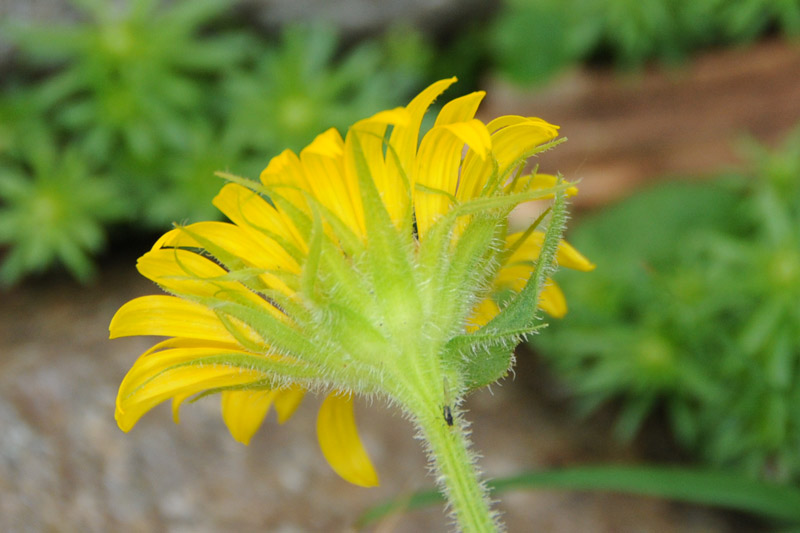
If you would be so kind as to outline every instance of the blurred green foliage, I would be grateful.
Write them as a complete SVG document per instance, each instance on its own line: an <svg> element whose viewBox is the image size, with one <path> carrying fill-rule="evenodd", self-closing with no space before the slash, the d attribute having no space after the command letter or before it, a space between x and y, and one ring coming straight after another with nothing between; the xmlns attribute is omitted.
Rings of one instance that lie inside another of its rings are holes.
<svg viewBox="0 0 800 533"><path fill-rule="evenodd" d="M29 218L26 238L4 227L0 251L11 266L0 267L0 285L60 263L84 280L89 275L92 255L99 251L110 227L124 227L143 232L160 231L172 223L218 217L210 201L221 185L214 171L224 171L255 178L271 157L285 148L299 149L330 126L341 130L354 121L382 109L400 105L430 80L458 74L457 94L472 91L485 70L499 70L517 81L543 80L567 64L605 54L621 65L635 65L653 57L675 59L700 46L750 40L776 28L788 35L800 35L800 0L642 0L508 0L493 23L482 21L450 30L451 35L434 45L410 27L396 27L375 37L345 43L333 28L320 23L290 26L270 40L248 22L232 0L199 0L172 2L161 0L70 0L78 17L51 23L0 21L0 37L18 50L14 66L0 82L0 219L23 221L45 182L57 181L58 167L69 159L73 175L57 186L60 204L73 204L99 236L91 239L69 230L36 232ZM46 163L34 161L37 136L52 153ZM90 207L101 198L109 198L102 209Z"/></svg>
<svg viewBox="0 0 800 533"><path fill-rule="evenodd" d="M426 80L424 73L432 54L426 41L415 30L399 28L380 38L345 46L334 29L321 23L288 27L273 41L238 20L229 0L194 0L190 2L70 0L79 15L75 21L41 24L6 21L0 24L0 34L18 49L18 67L0 82L0 242L0 254L6 248L0 283L10 284L29 274L60 263L82 280L91 274L91 255L100 250L109 226L124 224L139 231L162 230L170 224L218 217L210 201L222 185L214 171L228 171L255 178L273 155L285 148L300 149L328 127L344 128L352 122L385 108L400 105Z"/></svg>
<svg viewBox="0 0 800 533"><path fill-rule="evenodd" d="M21 51L24 59L34 65L52 69L49 75L34 87L44 111L50 113L57 126L70 134L71 143L80 144L86 155L101 163L107 163L121 152L138 162L148 161L173 148L181 148L191 128L187 118L207 106L208 92L197 80L200 75L222 75L244 61L249 39L244 34L200 35L200 29L227 8L227 2L220 0L172 3L166 10L153 0L139 0L125 5L99 0L81 0L73 3L82 10L83 20L75 23L43 26L14 24L10 26L10 39Z"/></svg>
<svg viewBox="0 0 800 533"><path fill-rule="evenodd" d="M493 63L500 72L511 80L521 84L542 83L562 69L576 62L597 57L607 58L621 67L629 68L640 65L651 58L673 62L684 57L693 50L714 45L748 43L765 32L777 29L791 37L800 36L800 0L611 0L506 0L504 9L490 29L490 44Z"/></svg>
<svg viewBox="0 0 800 533"><path fill-rule="evenodd" d="M569 239L598 265L593 275L558 274L572 308L565 319L552 324L546 335L536 336L535 345L565 382L582 413L589 413L612 401L619 407L616 434L625 439L633 437L649 414L664 413L678 441L705 461L781 481L800 479L800 340L800 128L775 152L751 142L748 147L752 169L707 182L670 182L639 193L609 209L581 219Z"/></svg>
<svg viewBox="0 0 800 533"><path fill-rule="evenodd" d="M10 250L0 268L0 280L7 284L14 283L26 274L40 271L56 262L63 264L80 280L86 280L92 273L91 255L101 249L105 240L104 224L125 215L126 207L113 181L94 175L83 157L75 149L58 150L49 139L41 138L25 143L13 160L0 161L0 196L8 205L0 210L0 245L8 246Z"/></svg>
<svg viewBox="0 0 800 533"><path fill-rule="evenodd" d="M338 37L333 28L319 23L305 27L290 27L285 30L278 48L264 50L255 57L253 68L226 77L223 82L221 105L227 123L222 139L225 144L243 147L257 153L275 153L286 148L300 150L316 135L332 126L343 132L352 122L387 106L401 105L408 94L422 84L429 51L421 36L413 31L389 33L383 41L366 41L349 50L345 56L337 57Z"/></svg>

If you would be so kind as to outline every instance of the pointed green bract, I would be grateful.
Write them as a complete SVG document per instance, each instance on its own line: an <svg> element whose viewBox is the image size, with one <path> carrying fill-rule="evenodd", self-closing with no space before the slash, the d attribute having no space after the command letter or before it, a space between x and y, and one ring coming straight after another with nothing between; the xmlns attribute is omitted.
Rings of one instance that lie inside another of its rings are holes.
<svg viewBox="0 0 800 533"><path fill-rule="evenodd" d="M533 274L521 292L514 297L505 309L484 327L501 332L509 330L529 327L535 320L541 290L545 281L555 269L554 262L556 253L563 231L566 220L566 206L565 193L562 189L555 192L555 198L541 251L537 259Z"/></svg>

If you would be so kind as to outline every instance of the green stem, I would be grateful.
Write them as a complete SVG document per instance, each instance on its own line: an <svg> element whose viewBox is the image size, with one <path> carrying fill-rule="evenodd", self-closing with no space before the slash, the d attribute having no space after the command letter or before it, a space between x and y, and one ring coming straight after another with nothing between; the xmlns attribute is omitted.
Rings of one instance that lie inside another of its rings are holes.
<svg viewBox="0 0 800 533"><path fill-rule="evenodd" d="M430 452L438 473L445 495L462 531L466 533L489 532L497 531L498 527L489 506L489 500L486 488L480 481L474 463L474 457L469 451L469 441L458 420L454 420L453 427L447 424L441 411L433 417L428 416L417 421L430 447Z"/></svg>
<svg viewBox="0 0 800 533"><path fill-rule="evenodd" d="M483 533L499 531L501 528L490 508L487 488L480 480L475 464L475 456L469 451L470 443L458 414L453 412L453 426L448 424L443 411L445 405L426 402L423 408L414 412L414 418L429 448L429 454L435 468L438 482L457 521L460 530L466 533Z"/></svg>

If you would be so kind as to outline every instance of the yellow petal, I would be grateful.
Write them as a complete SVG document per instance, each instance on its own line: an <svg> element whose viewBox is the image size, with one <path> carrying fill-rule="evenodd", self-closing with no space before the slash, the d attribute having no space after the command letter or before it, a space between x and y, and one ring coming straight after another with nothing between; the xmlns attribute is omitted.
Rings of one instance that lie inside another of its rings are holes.
<svg viewBox="0 0 800 533"><path fill-rule="evenodd" d="M540 299L538 307L546 312L554 318L563 318L568 311L566 299L559 286L551 280L547 280L540 294Z"/></svg>
<svg viewBox="0 0 800 533"><path fill-rule="evenodd" d="M556 263L563 267L586 272L594 270L596 266L571 245L567 242L561 239L556 254ZM509 260L509 263L524 261L534 261L538 258L544 239L545 233L535 231L528 235L525 241L516 250ZM506 240L509 245L514 244L523 233L519 232L507 236Z"/></svg>
<svg viewBox="0 0 800 533"><path fill-rule="evenodd" d="M404 176L413 191L414 184L416 180L414 162L416 158L418 146L419 132L424 115L429 107L437 97L456 81L455 77L435 82L428 87L415 97L406 107L409 117L407 125L395 124L390 137L390 147L387 151L387 171L389 175L386 181L403 183Z"/></svg>
<svg viewBox="0 0 800 533"><path fill-rule="evenodd" d="M303 153L312 153L332 159L341 159L343 152L343 147L344 141L336 128L330 128L316 137L301 153L301 161ZM305 174L310 179L314 179L313 175ZM313 182L309 182L313 187Z"/></svg>
<svg viewBox="0 0 800 533"><path fill-rule="evenodd" d="M222 323L214 312L202 305L173 296L159 295L151 295L137 298L126 303L117 312L112 319L109 328L111 338L140 335L173 336L234 343L235 339Z"/></svg>
<svg viewBox="0 0 800 533"><path fill-rule="evenodd" d="M174 337L159 342L143 353L141 357L165 350L177 348L218 348L220 353L232 350L237 351L242 349L242 346L237 343L233 342L218 340L212 340L193 338L188 338Z"/></svg>
<svg viewBox="0 0 800 533"><path fill-rule="evenodd" d="M303 252L307 251L307 245L297 229L287 215L273 206L258 194L238 184L231 183L224 186L213 200L213 204L234 223L257 240L266 238L271 240L273 235L292 244ZM299 187L298 183L293 187Z"/></svg>
<svg viewBox="0 0 800 533"><path fill-rule="evenodd" d="M209 280L225 276L227 272L215 262L194 252L181 249L160 249L148 252L139 258L137 262L137 269L142 275L155 282L169 292L204 297L216 296L223 290L221 285Z"/></svg>
<svg viewBox="0 0 800 533"><path fill-rule="evenodd" d="M350 128L346 141L346 171L353 176L347 179L357 182L354 150L356 145L354 141L356 136L367 165L371 177L380 195L384 200L384 206L397 227L408 213L411 199L409 195L410 185L406 177L396 171L396 166L398 154L392 152L393 148L385 146L385 136L388 126L399 127L407 127L411 120L408 110L403 107L379 113L367 119L358 122Z"/></svg>
<svg viewBox="0 0 800 533"><path fill-rule="evenodd" d="M304 191L309 191L310 187L307 178L302 169L298 156L291 150L287 149L271 159L266 168L261 172L260 179L264 185L289 185ZM306 202L299 202L297 206L299 209ZM304 208L303 212L308 212Z"/></svg>
<svg viewBox="0 0 800 533"><path fill-rule="evenodd" d="M247 445L261 425L269 410L278 392L278 390L230 390L221 392L221 405L222 417L232 436L236 441Z"/></svg>
<svg viewBox="0 0 800 533"><path fill-rule="evenodd" d="M594 270L597 266L590 261L571 245L565 241L562 240L559 244L556 255L556 260L559 265L571 269L587 272Z"/></svg>
<svg viewBox="0 0 800 533"><path fill-rule="evenodd" d="M525 286L533 273L533 265L529 262L508 263L500 269L495 279L495 287L498 289L510 289L515 292L519 293ZM565 296L559 287L551 279L547 279L540 293L539 308L556 318L562 318L567 312L567 305Z"/></svg>
<svg viewBox="0 0 800 533"><path fill-rule="evenodd" d="M492 140L485 125L479 120L473 119L466 122L449 124L444 127L450 131L483 160L492 148Z"/></svg>
<svg viewBox="0 0 800 533"><path fill-rule="evenodd" d="M460 122L464 122L473 119L479 105L486 93L483 91L478 91L452 100L443 106L436 119L435 126L445 125Z"/></svg>
<svg viewBox="0 0 800 533"><path fill-rule="evenodd" d="M469 152L465 158L463 174L470 176L472 181L478 183L484 183L493 172L493 162L497 163L499 176L503 178L507 177L507 173L518 163L535 151L536 147L552 140L558 135L558 127L537 118L530 118L515 116L504 116L490 122L486 127L491 134L493 159L484 160ZM473 190L468 191L472 194L480 191Z"/></svg>
<svg viewBox="0 0 800 533"><path fill-rule="evenodd" d="M420 239L423 239L429 228L437 218L450 209L451 199L448 195L454 197L459 183L460 170L463 148L466 143L477 153L486 153L490 147L491 141L484 124L474 119L469 121L434 127L426 134L421 143L417 160L417 182L427 188L447 193L443 194L429 190L418 190L414 192L415 214Z"/></svg>
<svg viewBox="0 0 800 533"><path fill-rule="evenodd" d="M357 122L350 128L360 130L370 123L376 124L391 125L402 127L407 127L411 122L412 118L409 112L406 108L401 107L393 109L379 112L366 119Z"/></svg>
<svg viewBox="0 0 800 533"><path fill-rule="evenodd" d="M318 201L333 213L357 235L365 235L364 214L357 179L352 173L345 171L344 158L344 142L336 129L331 129L316 137L313 142L300 153L300 159L304 172L308 177L311 190Z"/></svg>
<svg viewBox="0 0 800 533"><path fill-rule="evenodd" d="M400 160L407 172L412 172L411 163L414 159L417 150L419 130L424 116L429 107L437 97L456 81L455 77L435 82L421 92L406 106L410 119L407 125L394 127L390 138L390 142L397 152Z"/></svg>
<svg viewBox="0 0 800 533"><path fill-rule="evenodd" d="M173 420L175 424L180 424L180 408L184 401L189 398L194 394L190 393L185 393L183 394L179 394L174 396L172 400L172 410Z"/></svg>
<svg viewBox="0 0 800 533"><path fill-rule="evenodd" d="M304 388L296 385L285 389L279 390L274 399L274 404L278 417L278 421L281 425L288 420L294 413L299 406L306 392Z"/></svg>
<svg viewBox="0 0 800 533"><path fill-rule="evenodd" d="M273 240L267 238L255 239L236 225L222 222L200 222L189 226L176 228L162 236L151 250L174 247L191 248L205 248L204 242L219 249L241 261L244 265L264 271L258 277L269 287L275 289L290 297L296 293L276 274L282 273L299 274L300 270L297 261Z"/></svg>
<svg viewBox="0 0 800 533"><path fill-rule="evenodd" d="M495 279L495 285L497 288L510 289L515 292L519 292L524 288L533 272L533 266L526 263L509 263L500 268Z"/></svg>
<svg viewBox="0 0 800 533"><path fill-rule="evenodd" d="M551 130L555 130L556 134L560 127L549 123L537 117L527 117L516 115L504 115L496 118L490 121L487 126L490 132L494 133L504 128L520 124L539 124L544 127Z"/></svg>
<svg viewBox="0 0 800 533"><path fill-rule="evenodd" d="M168 292L190 297L223 299L246 304L269 313L278 318L284 319L285 315L272 305L238 281L227 281L222 279L229 273L211 259L194 252L177 248L163 248L159 250L150 251L138 259L137 268L141 274L155 282Z"/></svg>
<svg viewBox="0 0 800 533"><path fill-rule="evenodd" d="M267 270L287 271L294 273L300 272L297 262L280 246L273 240L263 236L259 239L245 232L238 226L228 223L211 221L197 223L184 227L177 228L167 233L157 241L152 250L168 247L205 247L194 236L207 241L231 255L240 259L248 265Z"/></svg>
<svg viewBox="0 0 800 533"><path fill-rule="evenodd" d="M292 151L287 149L277 156L271 159L269 163L260 176L261 182L274 190L301 212L311 217L311 211L306 198L304 192L310 192L311 188L307 177L304 172L298 156ZM289 241L302 251L306 251L306 242L298 230L288 218L279 218L279 224L282 228L281 234L290 235ZM281 215L280 208L275 210Z"/></svg>
<svg viewBox="0 0 800 533"><path fill-rule="evenodd" d="M378 486L378 478L358 435L355 422L352 398L338 393L332 393L325 399L320 407L317 422L317 433L320 446L323 454L335 472L348 482L364 487Z"/></svg>
<svg viewBox="0 0 800 533"><path fill-rule="evenodd" d="M129 431L142 415L158 404L170 398L178 398L180 402L187 397L205 390L220 387L242 385L257 382L264 377L257 371L226 364L216 363L199 364L205 359L222 356L249 355L245 352L230 350L221 350L217 347L209 348L178 348L159 351L139 358L123 380L118 393L115 417L120 428L124 431Z"/></svg>
<svg viewBox="0 0 800 533"><path fill-rule="evenodd" d="M532 178L529 185L529 189L534 190L551 188L557 185L558 181L557 176L547 174L537 173ZM576 195L578 192L578 188L572 184L571 186L567 188L565 192L568 197ZM551 195L541 198L543 199L552 199L555 195ZM565 181L564 183L570 183Z"/></svg>
<svg viewBox="0 0 800 533"><path fill-rule="evenodd" d="M488 323L501 311L497 304L490 296L480 301L475 307L466 327L466 332L473 332Z"/></svg>
<svg viewBox="0 0 800 533"><path fill-rule="evenodd" d="M558 134L558 128L540 119L536 119L505 127L496 132L492 136L493 150L499 166L499 170L501 177L516 163L530 154L533 149L556 138Z"/></svg>

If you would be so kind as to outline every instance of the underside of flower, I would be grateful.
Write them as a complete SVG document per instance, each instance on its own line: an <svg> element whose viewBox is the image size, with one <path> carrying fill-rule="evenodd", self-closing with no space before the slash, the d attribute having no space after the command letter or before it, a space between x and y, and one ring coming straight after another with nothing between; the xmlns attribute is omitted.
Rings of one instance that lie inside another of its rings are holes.
<svg viewBox="0 0 800 533"><path fill-rule="evenodd" d="M548 278L556 264L588 271L594 266L559 237L565 216L564 198L576 190L558 177L524 172L526 159L557 144L558 128L538 118L504 116L485 124L473 117L484 94L479 91L448 102L440 109L433 127L420 139L421 119L430 105L455 79L435 82L405 107L382 112L354 124L343 139L335 129L322 134L298 155L288 150L273 158L256 182L230 175L214 203L231 222L203 222L170 230L138 261L138 269L169 295L140 297L124 305L111 322L111 336L156 335L170 337L139 357L120 387L115 418L126 432L154 405L172 398L176 421L180 403L191 397L221 392L223 417L235 439L247 444L273 405L281 422L289 418L307 390L327 392L318 419L318 437L324 453L336 472L349 481L368 487L378 480L354 429L351 395L378 395L401 405L427 436L432 424L453 424L442 418L443 407L451 408L458 426L458 405L468 391L500 379L509 369L514 344L538 327L537 307L556 317L567 312L562 293ZM508 234L508 214L521 202L554 198L551 210L526 231Z"/></svg>

